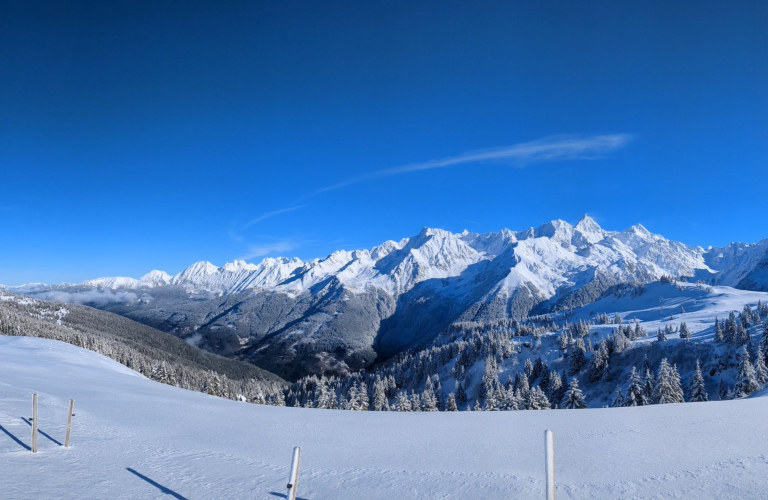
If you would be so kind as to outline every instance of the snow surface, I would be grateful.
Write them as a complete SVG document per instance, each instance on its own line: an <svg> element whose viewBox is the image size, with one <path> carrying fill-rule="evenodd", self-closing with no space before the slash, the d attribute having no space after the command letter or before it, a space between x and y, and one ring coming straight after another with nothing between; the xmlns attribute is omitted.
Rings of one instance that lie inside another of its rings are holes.
<svg viewBox="0 0 768 500"><path fill-rule="evenodd" d="M768 431L768 399L762 397L733 401L609 409L501 412L415 413L358 412L272 407L234 402L155 383L100 355L66 344L38 338L0 337L0 488L3 498L76 498L80 499L177 498L280 498L284 496L292 447L303 446L298 497L309 500L332 499L416 499L543 498L543 430L554 429L558 499L763 498L768 487L768 460L763 439ZM31 393L40 395L38 453L28 452ZM76 399L71 448L62 448L68 398Z"/></svg>

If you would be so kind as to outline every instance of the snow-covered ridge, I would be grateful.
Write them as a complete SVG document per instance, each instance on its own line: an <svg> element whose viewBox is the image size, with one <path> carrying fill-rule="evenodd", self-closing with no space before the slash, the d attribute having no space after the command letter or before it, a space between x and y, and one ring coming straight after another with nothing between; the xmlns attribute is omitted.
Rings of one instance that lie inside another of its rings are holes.
<svg viewBox="0 0 768 500"><path fill-rule="evenodd" d="M582 286L586 278L598 271L610 273L616 280L652 281L665 274L700 278L726 285L760 289L768 287L768 240L752 245L737 243L721 248L689 246L652 233L639 224L620 232L603 230L594 219L585 215L574 226L560 219L521 231L504 230L482 234L468 232L454 233L439 229L425 228L415 236L396 241L388 241L370 249L335 252L325 258L304 262L297 258L267 258L256 264L239 260L218 267L208 262L196 262L173 277L157 269L138 279L123 277L100 278L83 282L81 286L106 289L130 289L178 286L191 293L204 292L226 294L255 289L272 289L292 294L301 293L320 283L335 280L353 293L378 288L396 297L422 282L471 275L476 264L505 255L509 262L498 277L497 293L509 294L522 284L531 284L545 298L554 297L560 290ZM19 292L33 292L46 289L47 285L37 284L14 287Z"/></svg>

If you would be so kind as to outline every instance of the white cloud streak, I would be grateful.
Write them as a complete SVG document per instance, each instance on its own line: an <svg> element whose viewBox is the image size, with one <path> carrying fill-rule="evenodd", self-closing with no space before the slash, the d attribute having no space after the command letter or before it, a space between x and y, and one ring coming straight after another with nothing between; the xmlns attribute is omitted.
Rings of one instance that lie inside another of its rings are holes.
<svg viewBox="0 0 768 500"><path fill-rule="evenodd" d="M302 200L323 193L368 180L412 172L444 168L463 164L497 162L509 162L518 168L537 163L570 160L591 160L603 158L609 153L626 145L633 139L630 134L613 134L611 135L581 136L552 136L529 142L516 144L511 146L468 152L454 157L401 166L377 171L350 178L318 190L302 198Z"/></svg>
<svg viewBox="0 0 768 500"><path fill-rule="evenodd" d="M278 215L290 212L304 208L309 205L297 205L294 206L266 213L259 216L243 225L243 228L247 228L262 221Z"/></svg>

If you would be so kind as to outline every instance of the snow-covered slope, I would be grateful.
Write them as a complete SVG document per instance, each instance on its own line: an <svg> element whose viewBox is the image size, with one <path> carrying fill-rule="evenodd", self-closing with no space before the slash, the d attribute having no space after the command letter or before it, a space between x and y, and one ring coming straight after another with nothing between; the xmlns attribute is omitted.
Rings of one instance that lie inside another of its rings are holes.
<svg viewBox="0 0 768 500"><path fill-rule="evenodd" d="M492 498L543 499L543 431L548 428L555 431L557 494L559 499L762 498L768 485L768 464L762 439L768 426L762 415L768 412L768 399L762 397L735 401L592 410L432 413L358 412L271 407L234 402L155 383L106 358L72 346L42 339L0 336L0 460L3 465L0 483L3 498L14 500L30 498L126 499L145 498L209 499L228 498L277 498L284 495L292 447L303 447L298 497L306 499L459 499ZM28 452L30 427L23 419L29 417L32 392L40 394L38 454ZM71 448L61 448L66 422L66 404L71 397L76 401Z"/></svg>

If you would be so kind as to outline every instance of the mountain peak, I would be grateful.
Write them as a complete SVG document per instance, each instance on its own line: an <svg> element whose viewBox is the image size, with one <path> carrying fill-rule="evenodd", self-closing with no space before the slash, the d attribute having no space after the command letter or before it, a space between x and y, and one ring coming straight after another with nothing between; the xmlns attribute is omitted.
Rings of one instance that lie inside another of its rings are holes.
<svg viewBox="0 0 768 500"><path fill-rule="evenodd" d="M593 244L601 240L605 237L605 232L595 220L585 213L579 220L574 228L590 243Z"/></svg>
<svg viewBox="0 0 768 500"><path fill-rule="evenodd" d="M575 228L583 232L589 232L602 231L602 228L600 226L593 218L584 213L578 221Z"/></svg>
<svg viewBox="0 0 768 500"><path fill-rule="evenodd" d="M257 266L254 264L250 264L243 260L236 260L230 263L226 263L223 267L223 271L234 272L239 272L243 270L251 271L257 269Z"/></svg>

